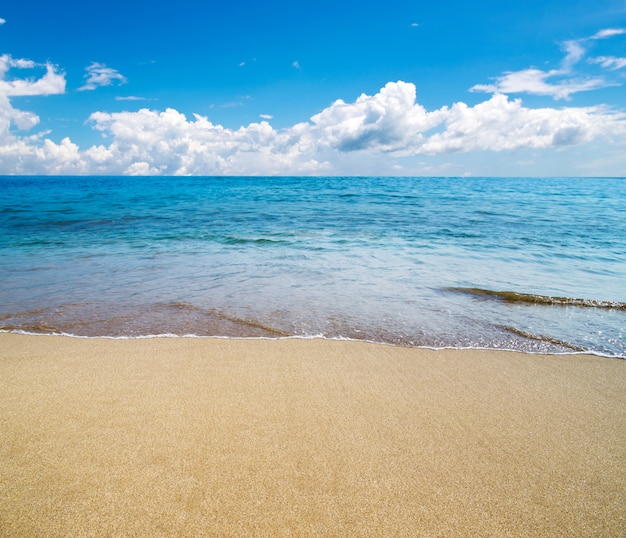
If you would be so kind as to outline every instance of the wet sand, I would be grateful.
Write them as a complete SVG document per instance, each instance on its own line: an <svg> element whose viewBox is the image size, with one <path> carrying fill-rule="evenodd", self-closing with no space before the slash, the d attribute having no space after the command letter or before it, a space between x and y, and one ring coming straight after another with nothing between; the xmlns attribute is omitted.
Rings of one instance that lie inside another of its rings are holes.
<svg viewBox="0 0 626 538"><path fill-rule="evenodd" d="M0 334L0 536L513 536L626 536L626 360L580 355L551 356L476 350L423 350L363 343L316 340L256 340L173 338L117 340Z"/></svg>

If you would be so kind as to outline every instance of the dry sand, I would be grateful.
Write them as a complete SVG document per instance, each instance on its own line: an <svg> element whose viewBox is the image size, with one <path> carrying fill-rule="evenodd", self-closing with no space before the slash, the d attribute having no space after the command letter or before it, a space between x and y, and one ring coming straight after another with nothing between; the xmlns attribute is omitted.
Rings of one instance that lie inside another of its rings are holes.
<svg viewBox="0 0 626 538"><path fill-rule="evenodd" d="M434 351L349 342L286 339L280 341L176 338L166 339L112 340L0 334L0 536L384 536L553 537L626 536L626 360L579 355L549 356L487 351Z"/></svg>

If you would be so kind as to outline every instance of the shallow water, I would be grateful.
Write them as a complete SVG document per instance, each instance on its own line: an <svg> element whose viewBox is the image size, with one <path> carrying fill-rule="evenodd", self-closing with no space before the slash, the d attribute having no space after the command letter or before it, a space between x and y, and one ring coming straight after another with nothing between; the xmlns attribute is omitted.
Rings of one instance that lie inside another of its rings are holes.
<svg viewBox="0 0 626 538"><path fill-rule="evenodd" d="M0 326L7 330L57 332L90 336L137 336L155 334L275 337L289 335L363 339L407 345L499 348L548 352L588 351L626 357L626 179L552 178L211 178L4 177L0 181Z"/></svg>

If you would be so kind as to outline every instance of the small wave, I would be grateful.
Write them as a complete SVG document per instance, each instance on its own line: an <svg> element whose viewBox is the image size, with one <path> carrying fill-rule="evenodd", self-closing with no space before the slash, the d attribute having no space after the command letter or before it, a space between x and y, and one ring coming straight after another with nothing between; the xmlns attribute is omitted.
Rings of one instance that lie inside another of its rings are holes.
<svg viewBox="0 0 626 538"><path fill-rule="evenodd" d="M519 303L526 304L533 304L553 306L571 306L603 309L626 310L626 302L609 301L563 297L557 297L522 293L510 291L500 291L478 288L449 287L443 289L446 291L471 295L476 297L491 298L508 303L515 304Z"/></svg>
<svg viewBox="0 0 626 538"><path fill-rule="evenodd" d="M175 310L193 312L203 312L210 315L233 323L237 325L242 325L251 328L260 330L283 337L286 336L291 336L291 334L281 330L251 319L246 319L224 313L214 309L206 310L202 309L202 308L184 301L172 301L167 303L161 303L159 306L166 308L170 308Z"/></svg>
<svg viewBox="0 0 626 538"><path fill-rule="evenodd" d="M269 332L270 334L274 334L278 336L285 337L291 336L291 334L287 332L277 329L256 321L248 319L244 319L237 317L231 316L221 313L221 317L235 323L240 324L247 326L251 328L258 329Z"/></svg>
<svg viewBox="0 0 626 538"><path fill-rule="evenodd" d="M550 337L542 335L537 335L508 326L498 326L503 330L507 331L519 336L530 339L549 343L554 345L559 346L578 352L588 352L588 350L582 347L569 343L565 341Z"/></svg>
<svg viewBox="0 0 626 538"><path fill-rule="evenodd" d="M230 236L225 236L222 241L228 245L244 245L248 244L257 245L273 245L288 244L288 241L279 239L259 238L250 238Z"/></svg>

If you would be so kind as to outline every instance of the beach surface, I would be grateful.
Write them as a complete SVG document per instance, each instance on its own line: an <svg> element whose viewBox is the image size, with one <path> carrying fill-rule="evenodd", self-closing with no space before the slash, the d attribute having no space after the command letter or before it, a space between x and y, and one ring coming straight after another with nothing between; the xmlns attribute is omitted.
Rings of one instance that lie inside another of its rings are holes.
<svg viewBox="0 0 626 538"><path fill-rule="evenodd" d="M540 355L478 350L431 350L322 339L243 340L212 338L85 339L56 336L31 336L0 333L0 536L491 536L613 537L626 536L626 360L584 355Z"/></svg>

